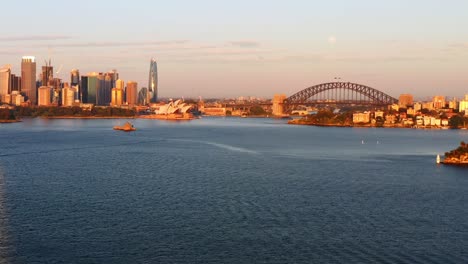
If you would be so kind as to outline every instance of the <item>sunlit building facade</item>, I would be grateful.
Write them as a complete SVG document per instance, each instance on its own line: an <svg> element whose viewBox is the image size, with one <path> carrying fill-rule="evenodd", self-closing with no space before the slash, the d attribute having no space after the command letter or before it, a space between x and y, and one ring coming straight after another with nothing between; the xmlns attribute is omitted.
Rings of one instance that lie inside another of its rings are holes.
<svg viewBox="0 0 468 264"><path fill-rule="evenodd" d="M127 82L126 93L125 91L126 97L126 101L128 105L132 107L137 104L137 92L138 86L137 82L132 81L128 81L130 82Z"/></svg>
<svg viewBox="0 0 468 264"><path fill-rule="evenodd" d="M21 87L20 91L25 94L27 100L29 100L33 105L37 104L37 99L36 76L36 64L34 56L23 56L21 64Z"/></svg>
<svg viewBox="0 0 468 264"><path fill-rule="evenodd" d="M148 92L149 102L147 103L153 102L153 103L157 102L158 96L158 80L157 67L157 63L155 59L153 57L150 62L149 79L148 88Z"/></svg>
<svg viewBox="0 0 468 264"><path fill-rule="evenodd" d="M11 74L11 67L10 65L6 65L0 68L0 101L5 102L6 100L1 98L3 98L5 97L5 96L10 94ZM12 100L7 100L9 101L11 101Z"/></svg>
<svg viewBox="0 0 468 264"><path fill-rule="evenodd" d="M409 94L401 94L399 97L399 101L398 103L400 108L407 108L409 106L413 106L413 95Z"/></svg>
<svg viewBox="0 0 468 264"><path fill-rule="evenodd" d="M118 107L120 107L123 103L123 93L124 93L123 89L119 88L113 88L111 93L112 95L111 106Z"/></svg>
<svg viewBox="0 0 468 264"><path fill-rule="evenodd" d="M38 106L51 106L52 104L53 96L54 92L54 88L51 86L40 86L38 90Z"/></svg>

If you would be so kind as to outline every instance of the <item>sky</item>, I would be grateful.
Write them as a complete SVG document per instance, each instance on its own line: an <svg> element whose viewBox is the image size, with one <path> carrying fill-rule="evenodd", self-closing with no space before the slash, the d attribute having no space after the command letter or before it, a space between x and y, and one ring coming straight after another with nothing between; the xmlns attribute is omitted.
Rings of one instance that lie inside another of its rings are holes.
<svg viewBox="0 0 468 264"><path fill-rule="evenodd" d="M117 69L123 81L136 80L140 88L147 87L150 59L154 57L158 61L159 97L226 97L253 96L270 98L277 93L291 95L310 86L331 81L337 76L343 81L364 84L396 97L403 93L410 93L424 100L438 94L460 97L468 92L468 1L464 0L352 0L330 0L326 1L306 0L242 0L230 1L208 0L152 0L114 1L100 0L63 1L44 0L40 1L7 1L2 4L2 22L0 33L0 65L11 64L13 73L20 74L21 56L35 55L39 68L49 56L56 71L63 64L58 76L68 82L70 69L79 69L81 74Z"/></svg>

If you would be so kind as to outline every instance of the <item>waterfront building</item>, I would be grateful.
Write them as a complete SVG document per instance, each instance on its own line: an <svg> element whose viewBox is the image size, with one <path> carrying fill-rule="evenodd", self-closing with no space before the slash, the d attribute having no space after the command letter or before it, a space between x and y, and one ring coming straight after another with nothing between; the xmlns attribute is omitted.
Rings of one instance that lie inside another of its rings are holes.
<svg viewBox="0 0 468 264"><path fill-rule="evenodd" d="M399 99L398 104L400 108L406 108L413 105L413 95L409 94L401 94L399 97Z"/></svg>
<svg viewBox="0 0 468 264"><path fill-rule="evenodd" d="M370 112L366 112L368 111L361 113L353 113L353 123L369 123L370 121Z"/></svg>
<svg viewBox="0 0 468 264"><path fill-rule="evenodd" d="M391 114L387 114L389 115L386 115L385 119L385 123L388 124L395 124L397 121L398 120L396 115Z"/></svg>
<svg viewBox="0 0 468 264"><path fill-rule="evenodd" d="M120 107L123 103L123 89L119 88L112 88L112 92L111 106L118 107Z"/></svg>
<svg viewBox="0 0 468 264"><path fill-rule="evenodd" d="M21 86L20 91L25 94L27 100L29 100L33 105L37 104L37 97L36 74L36 64L34 56L23 56L21 64Z"/></svg>
<svg viewBox="0 0 468 264"><path fill-rule="evenodd" d="M468 114L468 95L465 95L465 96L464 100L460 101L459 104L459 112L465 112L465 114Z"/></svg>
<svg viewBox="0 0 468 264"><path fill-rule="evenodd" d="M393 104L389 106L389 109L396 111L399 111L399 105L397 104Z"/></svg>
<svg viewBox="0 0 468 264"><path fill-rule="evenodd" d="M22 104L24 101L24 96L23 96L18 92L20 91L12 91L11 96L11 104L18 106Z"/></svg>
<svg viewBox="0 0 468 264"><path fill-rule="evenodd" d="M157 102L158 96L158 80L157 67L157 63L156 61L153 57L150 62L149 78L148 87L148 91L147 95L149 98L148 103L152 102L153 103Z"/></svg>
<svg viewBox="0 0 468 264"><path fill-rule="evenodd" d="M65 83L64 87L62 90L62 106L73 106L73 104L75 100L76 95L76 89L68 86L68 83Z"/></svg>
<svg viewBox="0 0 468 264"><path fill-rule="evenodd" d="M53 96L54 92L54 88L51 86L40 86L38 90L38 106L51 106L52 104Z"/></svg>
<svg viewBox="0 0 468 264"><path fill-rule="evenodd" d="M126 97L126 101L128 105L132 107L137 104L137 91L138 87L137 82L132 81L128 81L130 82L127 82L126 93L125 91Z"/></svg>
<svg viewBox="0 0 468 264"><path fill-rule="evenodd" d="M6 65L0 68L0 101L4 102L3 100L7 101L6 100L1 98L3 97L10 94L11 74L11 67L10 65Z"/></svg>
<svg viewBox="0 0 468 264"><path fill-rule="evenodd" d="M374 116L376 118L380 117L383 118L384 118L384 112L382 111L375 111Z"/></svg>
<svg viewBox="0 0 468 264"><path fill-rule="evenodd" d="M445 108L446 104L446 101L445 96L434 96L432 101L433 103L434 108L436 109L440 109Z"/></svg>

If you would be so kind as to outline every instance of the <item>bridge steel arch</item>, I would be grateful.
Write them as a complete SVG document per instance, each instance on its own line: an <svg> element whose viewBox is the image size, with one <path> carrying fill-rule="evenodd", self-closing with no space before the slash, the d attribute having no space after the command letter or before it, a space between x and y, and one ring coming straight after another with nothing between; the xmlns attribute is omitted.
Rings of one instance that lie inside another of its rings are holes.
<svg viewBox="0 0 468 264"><path fill-rule="evenodd" d="M392 97L378 90L364 85L348 82L333 82L329 83L324 83L313 86L300 91L289 97L283 102L288 105L301 104L306 104L309 98L313 97L313 96L326 91L336 89L342 89L349 90L355 93L361 94L370 99L367 104L382 105L390 105L398 102L398 99Z"/></svg>

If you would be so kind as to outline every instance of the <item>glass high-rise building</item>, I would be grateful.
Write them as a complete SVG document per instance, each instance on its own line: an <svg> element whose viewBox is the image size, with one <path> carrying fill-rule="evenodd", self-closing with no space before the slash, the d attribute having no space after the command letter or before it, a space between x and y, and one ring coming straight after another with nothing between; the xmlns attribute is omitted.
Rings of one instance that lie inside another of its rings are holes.
<svg viewBox="0 0 468 264"><path fill-rule="evenodd" d="M157 102L158 96L158 82L157 67L157 63L156 61L153 57L150 62L149 80L148 87L148 94L150 98L150 102Z"/></svg>
<svg viewBox="0 0 468 264"><path fill-rule="evenodd" d="M96 104L97 104L97 92L99 84L98 75L94 73L87 75L87 103Z"/></svg>
<svg viewBox="0 0 468 264"><path fill-rule="evenodd" d="M23 56L21 64L21 91L30 101L33 105L37 104L37 97L36 74L36 66L35 57L31 56Z"/></svg>

